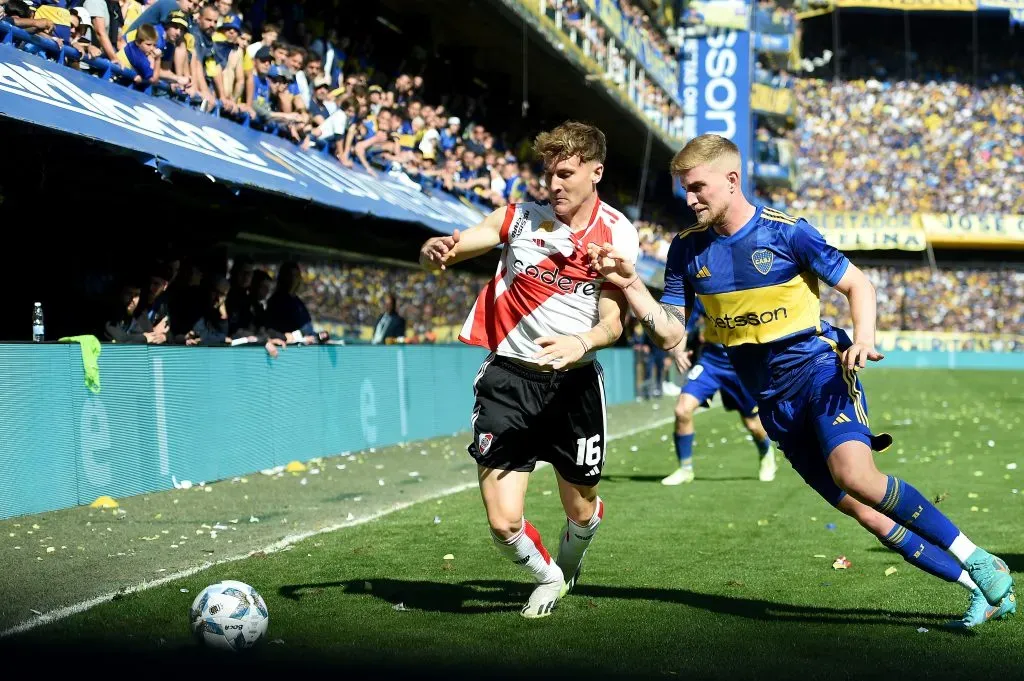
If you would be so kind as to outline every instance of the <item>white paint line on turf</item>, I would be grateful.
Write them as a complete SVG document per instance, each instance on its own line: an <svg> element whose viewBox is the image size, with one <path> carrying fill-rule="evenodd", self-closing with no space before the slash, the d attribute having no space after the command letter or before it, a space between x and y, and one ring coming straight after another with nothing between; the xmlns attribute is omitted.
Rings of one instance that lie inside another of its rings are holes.
<svg viewBox="0 0 1024 681"><path fill-rule="evenodd" d="M227 563L236 562L260 553L268 554L278 552L311 537L367 523L420 503L456 494L476 487L478 483L474 481L450 487L414 500L398 503L390 507L368 515L322 528L290 535L264 548L192 567L154 580L142 582L119 591L107 593L72 605L50 611L0 632L0 639L15 635L76 615L112 600L117 596L141 592L181 579L189 577L209 568ZM609 436L609 442L667 425L674 421L674 416ZM539 462L538 467L545 466L546 462Z"/></svg>

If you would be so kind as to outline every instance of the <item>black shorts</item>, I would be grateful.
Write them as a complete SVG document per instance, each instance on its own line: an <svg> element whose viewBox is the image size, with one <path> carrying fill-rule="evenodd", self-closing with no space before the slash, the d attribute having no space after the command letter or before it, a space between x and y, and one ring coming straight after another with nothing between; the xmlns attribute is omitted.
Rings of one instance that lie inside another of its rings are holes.
<svg viewBox="0 0 1024 681"><path fill-rule="evenodd" d="M549 461L566 481L577 485L592 486L599 482L604 465L607 433L603 373L598 362L566 371L540 372L493 354L482 364L474 383L476 400L472 417L474 437L467 450L480 466L496 469L531 472L538 461Z"/></svg>

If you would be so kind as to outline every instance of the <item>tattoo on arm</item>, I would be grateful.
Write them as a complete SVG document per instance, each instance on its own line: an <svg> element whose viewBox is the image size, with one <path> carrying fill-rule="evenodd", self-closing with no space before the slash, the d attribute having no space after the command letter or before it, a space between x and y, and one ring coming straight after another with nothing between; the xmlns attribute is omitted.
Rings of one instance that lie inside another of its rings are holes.
<svg viewBox="0 0 1024 681"><path fill-rule="evenodd" d="M684 328L686 327L686 319L684 313L677 307L672 305L662 304L660 305L665 315L666 321L670 321L671 317L675 317Z"/></svg>
<svg viewBox="0 0 1024 681"><path fill-rule="evenodd" d="M653 313L649 313L640 320L642 325L648 332L653 334L655 330L655 322Z"/></svg>
<svg viewBox="0 0 1024 681"><path fill-rule="evenodd" d="M602 321L598 325L605 333L607 337L607 344L613 344L617 339L616 335L611 328L607 323Z"/></svg>

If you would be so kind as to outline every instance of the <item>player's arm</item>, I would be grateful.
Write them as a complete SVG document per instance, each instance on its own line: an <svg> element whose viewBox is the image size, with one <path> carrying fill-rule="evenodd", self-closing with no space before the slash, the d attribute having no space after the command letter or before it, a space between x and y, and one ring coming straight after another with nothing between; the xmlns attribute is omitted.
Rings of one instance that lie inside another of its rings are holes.
<svg viewBox="0 0 1024 681"><path fill-rule="evenodd" d="M481 222L465 231L455 230L451 236L435 237L427 240L421 248L419 260L421 266L430 271L444 270L449 266L480 255L498 246L501 241L501 233L508 211L515 210L510 206L494 210Z"/></svg>
<svg viewBox="0 0 1024 681"><path fill-rule="evenodd" d="M797 263L804 269L812 272L820 279L846 297L849 303L854 326L853 344L842 353L842 365L852 370L865 367L867 361L880 361L884 356L875 350L876 299L874 287L864 274L834 247L828 244L820 232L804 220L799 220L790 233L789 244Z"/></svg>
<svg viewBox="0 0 1024 681"><path fill-rule="evenodd" d="M875 349L876 313L876 293L874 287L862 271L854 265L850 263L835 289L847 298L850 308L854 327L853 344L843 353L842 362L845 367L852 370L865 367L867 361L879 361L885 357Z"/></svg>
<svg viewBox="0 0 1024 681"><path fill-rule="evenodd" d="M634 262L625 257L610 244L599 246L592 243L589 247L592 265L610 282L620 287L631 310L640 321L646 332L658 346L670 352L679 361L677 353L685 351L687 308L693 305L681 273L673 269L673 252L677 247L677 240L670 251L665 276L665 302L656 301L636 272Z"/></svg>
<svg viewBox="0 0 1024 681"><path fill-rule="evenodd" d="M542 366L550 365L555 369L561 369L576 362L589 352L613 345L622 334L627 307L625 297L621 290L616 287L601 291L598 306L599 319L596 325L587 332L564 336L546 336L537 338L536 342L542 349L534 355L534 359Z"/></svg>

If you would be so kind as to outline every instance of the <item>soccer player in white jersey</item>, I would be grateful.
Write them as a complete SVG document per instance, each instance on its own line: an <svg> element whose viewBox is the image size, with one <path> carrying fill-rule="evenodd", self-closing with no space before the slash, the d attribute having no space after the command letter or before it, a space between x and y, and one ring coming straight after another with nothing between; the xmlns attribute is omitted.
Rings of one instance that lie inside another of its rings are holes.
<svg viewBox="0 0 1024 681"><path fill-rule="evenodd" d="M605 512L597 490L606 454L606 414L602 369L595 359L597 349L612 345L621 334L626 307L623 293L590 268L587 246L609 241L635 262L640 247L637 231L626 217L600 200L597 192L606 153L605 136L598 128L578 122L569 122L537 136L534 147L544 166L550 202L513 204L497 210L471 229L428 240L421 249L420 263L435 272L503 245L496 276L483 288L460 334L461 341L491 350L474 380L473 440L467 449L478 464L479 484L493 540L502 554L531 574L538 584L520 614L531 619L547 616L578 579L583 559ZM566 519L556 559L552 560L536 528L523 517L528 478L539 460L553 466Z"/></svg>

